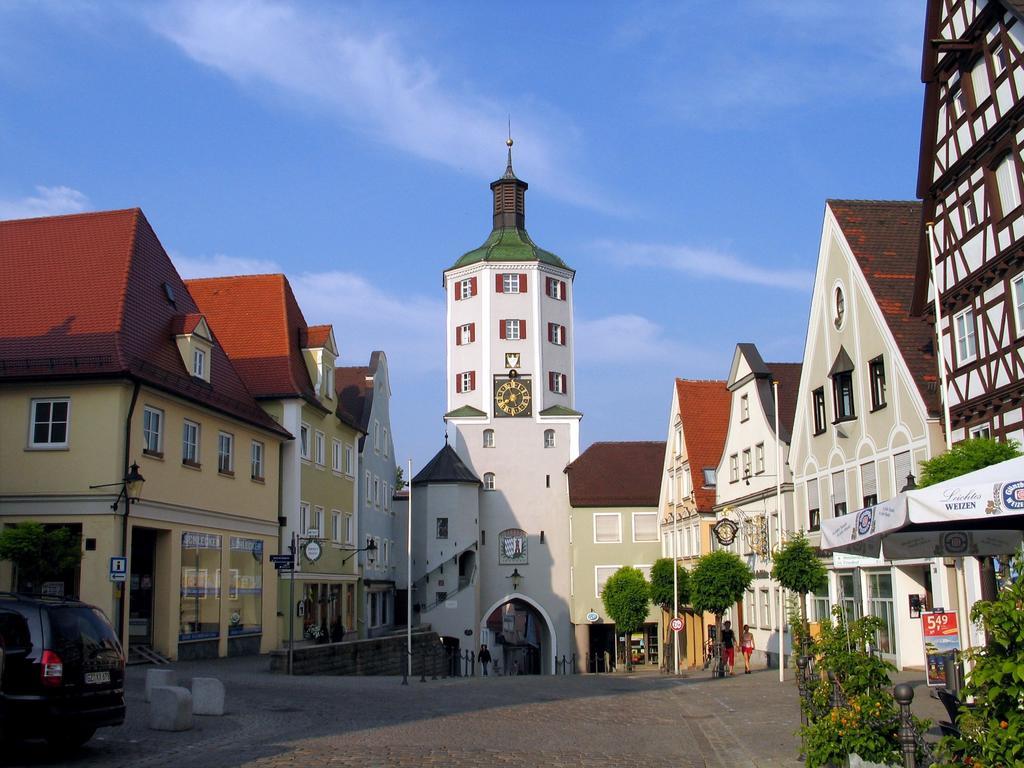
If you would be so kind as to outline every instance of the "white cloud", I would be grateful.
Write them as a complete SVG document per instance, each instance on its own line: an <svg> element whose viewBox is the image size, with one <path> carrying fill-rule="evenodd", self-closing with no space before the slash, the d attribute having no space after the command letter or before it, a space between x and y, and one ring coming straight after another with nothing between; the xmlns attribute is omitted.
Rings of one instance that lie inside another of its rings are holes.
<svg viewBox="0 0 1024 768"><path fill-rule="evenodd" d="M82 212L91 206L86 195L75 189L65 186L50 187L39 185L36 189L36 195L17 199L0 199L0 219L17 219L39 217Z"/></svg>
<svg viewBox="0 0 1024 768"><path fill-rule="evenodd" d="M647 318L636 314L620 314L591 319L580 319L575 324L575 335L577 364L583 368L629 364L668 364L672 367L695 352L693 348L667 336L661 326Z"/></svg>
<svg viewBox="0 0 1024 768"><path fill-rule="evenodd" d="M802 270L786 270L762 267L747 263L730 254L707 248L695 248L690 246L610 241L599 241L593 246L605 253L609 260L624 266L635 266L655 268L665 268L699 277L806 291L810 287L813 277L812 273Z"/></svg>
<svg viewBox="0 0 1024 768"><path fill-rule="evenodd" d="M411 54L398 33L365 26L351 11L313 9L288 0L174 0L144 15L151 28L178 46L187 56L230 77L249 89L270 86L279 92L325 110L362 134L417 156L491 178L500 170L501 142L505 135L507 107L464 88L457 88L430 62ZM580 137L548 108L545 117L516 114L515 134L519 156L526 159L530 175L548 193L577 204L612 209L564 168L563 158ZM556 148L549 137L558 134L563 137Z"/></svg>
<svg viewBox="0 0 1024 768"><path fill-rule="evenodd" d="M251 259L231 256L219 253L209 257L191 257L172 252L171 257L180 275L185 279L257 274L277 273L282 271L278 264L270 260Z"/></svg>

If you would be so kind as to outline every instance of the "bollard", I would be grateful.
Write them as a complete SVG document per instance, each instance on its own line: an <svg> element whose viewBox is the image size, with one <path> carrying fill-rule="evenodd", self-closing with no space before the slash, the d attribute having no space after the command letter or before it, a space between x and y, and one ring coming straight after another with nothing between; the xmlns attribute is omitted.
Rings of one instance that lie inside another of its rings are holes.
<svg viewBox="0 0 1024 768"><path fill-rule="evenodd" d="M568 674L567 667L567 658L565 654L563 654L562 661L562 672L563 676Z"/></svg>
<svg viewBox="0 0 1024 768"><path fill-rule="evenodd" d="M572 670L572 674L577 674L576 658L576 654L574 651L571 655Z"/></svg>
<svg viewBox="0 0 1024 768"><path fill-rule="evenodd" d="M468 650L464 652L462 660L463 668L463 677L469 677L469 652Z"/></svg>
<svg viewBox="0 0 1024 768"><path fill-rule="evenodd" d="M907 683L900 683L894 687L893 694L900 710L900 716L899 739L903 756L904 768L916 768L916 738L910 708L914 695L913 687Z"/></svg>

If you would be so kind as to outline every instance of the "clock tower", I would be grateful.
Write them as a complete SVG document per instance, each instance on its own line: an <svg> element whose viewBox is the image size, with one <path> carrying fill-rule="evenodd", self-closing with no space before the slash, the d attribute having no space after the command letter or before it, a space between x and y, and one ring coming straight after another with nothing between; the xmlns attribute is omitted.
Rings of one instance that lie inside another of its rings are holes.
<svg viewBox="0 0 1024 768"><path fill-rule="evenodd" d="M579 455L579 414L574 405L573 271L556 255L535 245L525 229L525 182L516 177L512 165L512 142L509 138L507 168L493 184L492 232L481 246L464 254L443 274L446 297L446 339L447 421L454 451L482 482L479 509L479 639L512 664L529 665L531 671L553 672L553 657L571 653L569 537L569 508L565 467ZM531 631L508 631L514 625Z"/></svg>

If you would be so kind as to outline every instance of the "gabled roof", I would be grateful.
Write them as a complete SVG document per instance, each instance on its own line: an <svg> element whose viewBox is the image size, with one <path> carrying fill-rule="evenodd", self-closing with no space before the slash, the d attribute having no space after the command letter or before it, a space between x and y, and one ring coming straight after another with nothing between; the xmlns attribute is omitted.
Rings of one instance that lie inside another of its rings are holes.
<svg viewBox="0 0 1024 768"><path fill-rule="evenodd" d="M828 204L848 243L930 414L938 415L941 408L938 389L938 364L935 357L933 339L934 327L922 317L911 315L921 222L921 203L914 201L829 200Z"/></svg>
<svg viewBox="0 0 1024 768"><path fill-rule="evenodd" d="M779 417L779 438L788 444L791 438L797 405L800 378L802 369L802 363L778 363L772 362L766 364L772 379L778 381Z"/></svg>
<svg viewBox="0 0 1024 768"><path fill-rule="evenodd" d="M574 417L583 415L582 413L566 406L556 404L540 411L538 415L543 416L567 416Z"/></svg>
<svg viewBox="0 0 1024 768"><path fill-rule="evenodd" d="M435 483L467 483L481 485L479 478L464 464L450 445L446 442L445 446L434 456L412 480L413 486Z"/></svg>
<svg viewBox="0 0 1024 768"><path fill-rule="evenodd" d="M484 411L469 405L464 405L446 413L444 417L446 419L450 417L486 417L487 415Z"/></svg>
<svg viewBox="0 0 1024 768"><path fill-rule="evenodd" d="M189 375L173 335L200 326L200 311L140 209L134 209L0 222L0 376L0 380L80 379L102 377L130 378L282 435L289 434L259 407L219 343L212 344L210 383Z"/></svg>
<svg viewBox="0 0 1024 768"><path fill-rule="evenodd" d="M370 416L372 410L373 396L372 373L369 367L363 366L348 366L335 368L335 385L339 406L364 433L368 431Z"/></svg>
<svg viewBox="0 0 1024 768"><path fill-rule="evenodd" d="M703 473L704 468L717 469L724 448L728 427L731 402L731 394L724 381L704 380L686 380L677 378L675 382L680 416L697 508L702 511L711 511L715 503L715 488L705 488Z"/></svg>
<svg viewBox="0 0 1024 768"><path fill-rule="evenodd" d="M266 274L189 280L185 283L211 324L218 339L228 352L249 388L257 398L266 399L300 397L316 407L323 408L314 389L302 352L302 340L307 337L309 329L286 277L282 274Z"/></svg>
<svg viewBox="0 0 1024 768"><path fill-rule="evenodd" d="M565 469L568 479L570 503L572 507L657 507L660 500L661 479L665 450L665 442L646 441L642 442L599 442L593 444Z"/></svg>
<svg viewBox="0 0 1024 768"><path fill-rule="evenodd" d="M334 343L333 334L333 327L328 324L326 325L308 326L300 338L300 346L305 349L327 348L336 355L338 353Z"/></svg>

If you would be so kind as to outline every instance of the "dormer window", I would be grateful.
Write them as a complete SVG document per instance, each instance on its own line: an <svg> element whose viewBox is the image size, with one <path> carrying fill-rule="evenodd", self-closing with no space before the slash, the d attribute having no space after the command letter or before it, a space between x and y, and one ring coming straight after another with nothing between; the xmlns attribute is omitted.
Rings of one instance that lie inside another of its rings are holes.
<svg viewBox="0 0 1024 768"><path fill-rule="evenodd" d="M202 349L197 348L193 350L193 360L192 375L196 377L206 379L206 352Z"/></svg>
<svg viewBox="0 0 1024 768"><path fill-rule="evenodd" d="M321 368L321 378L323 385L322 392L323 396L329 399L334 399L335 381L335 370L332 363L327 360L325 355Z"/></svg>

